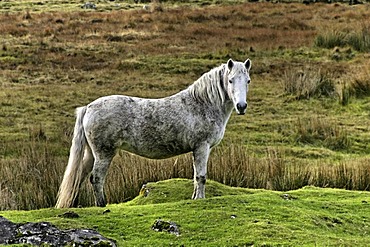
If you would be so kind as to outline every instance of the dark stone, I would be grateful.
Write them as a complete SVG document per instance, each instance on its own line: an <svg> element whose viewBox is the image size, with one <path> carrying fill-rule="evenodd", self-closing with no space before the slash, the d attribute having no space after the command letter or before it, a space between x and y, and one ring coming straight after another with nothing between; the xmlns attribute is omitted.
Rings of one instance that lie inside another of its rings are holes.
<svg viewBox="0 0 370 247"><path fill-rule="evenodd" d="M86 229L60 230L50 223L46 222L33 223L17 224L12 222L1 216L0 217L0 244L27 244L41 246L39 245L58 246L108 246L115 247L116 245L114 241L106 238L94 230Z"/></svg>
<svg viewBox="0 0 370 247"><path fill-rule="evenodd" d="M103 211L103 214L106 214L112 212L108 209L107 209Z"/></svg>
<svg viewBox="0 0 370 247"><path fill-rule="evenodd" d="M181 235L180 234L179 228L176 223L170 221L156 220L152 226L152 229L156 231L160 232L164 231L169 233L174 234L177 236Z"/></svg>
<svg viewBox="0 0 370 247"><path fill-rule="evenodd" d="M285 200L294 200L298 199L298 198L289 194L284 194L280 195L281 198Z"/></svg>
<svg viewBox="0 0 370 247"><path fill-rule="evenodd" d="M111 247L116 246L116 245L113 241L106 238L101 235L96 231L91 229L73 229L66 232L70 235L72 241L75 245L73 246L93 246L106 247L104 246Z"/></svg>
<svg viewBox="0 0 370 247"><path fill-rule="evenodd" d="M97 9L96 4L89 2L84 3L86 4L81 5L81 8L88 9L96 9L96 7Z"/></svg>
<svg viewBox="0 0 370 247"><path fill-rule="evenodd" d="M76 213L72 211L67 211L69 212L66 212L62 214L58 215L59 217L66 218L79 218L79 215Z"/></svg>
<svg viewBox="0 0 370 247"><path fill-rule="evenodd" d="M0 244L11 244L13 239L16 237L17 233L17 225L13 223L5 218L1 216L0 217Z"/></svg>
<svg viewBox="0 0 370 247"><path fill-rule="evenodd" d="M47 244L53 246L61 246L67 244L71 240L70 236L66 233L58 229L50 223L46 222L41 222L39 223L27 223L19 226L17 230L17 237L15 240L16 243L21 243L35 245Z"/></svg>

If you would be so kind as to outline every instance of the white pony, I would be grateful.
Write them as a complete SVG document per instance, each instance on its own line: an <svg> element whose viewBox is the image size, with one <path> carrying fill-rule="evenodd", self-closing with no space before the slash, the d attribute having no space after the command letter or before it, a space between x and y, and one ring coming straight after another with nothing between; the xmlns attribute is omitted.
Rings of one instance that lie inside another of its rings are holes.
<svg viewBox="0 0 370 247"><path fill-rule="evenodd" d="M108 96L100 98L83 107L77 108L76 112L77 116L68 164L58 194L56 208L76 206L78 194L81 184L91 172L90 180L94 191L96 206L106 206L106 201L103 189L108 168L118 148L141 156L153 159L163 159L190 152L193 152L194 180L194 186L193 199L204 198L207 167L207 162L211 149L219 143L223 137L226 125L233 109L240 115L245 114L247 106L247 94L250 81L249 73L251 66L251 62L248 58L245 62L237 62L230 59L225 63L204 74L196 81L186 89L174 95L158 99L147 99L117 95Z"/></svg>

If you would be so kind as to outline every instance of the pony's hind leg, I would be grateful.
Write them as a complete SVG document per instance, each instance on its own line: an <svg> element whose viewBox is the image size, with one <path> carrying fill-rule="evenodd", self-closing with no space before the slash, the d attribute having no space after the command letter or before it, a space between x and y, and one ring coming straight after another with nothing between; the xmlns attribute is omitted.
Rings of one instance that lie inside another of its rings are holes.
<svg viewBox="0 0 370 247"><path fill-rule="evenodd" d="M90 179L90 181L93 187L95 198L95 202L96 206L102 207L106 206L106 199L104 191L104 185L107 172L110 164L113 158L114 154L97 154L99 155L94 155L95 159Z"/></svg>
<svg viewBox="0 0 370 247"><path fill-rule="evenodd" d="M207 164L210 151L210 146L206 143L201 145L193 151L194 167L194 190L193 194L192 199L196 199L205 198L205 184L206 182Z"/></svg>
<svg viewBox="0 0 370 247"><path fill-rule="evenodd" d="M83 182L90 173L92 171L94 162L94 158L92 154L91 148L88 145L85 150L83 161L82 181Z"/></svg>

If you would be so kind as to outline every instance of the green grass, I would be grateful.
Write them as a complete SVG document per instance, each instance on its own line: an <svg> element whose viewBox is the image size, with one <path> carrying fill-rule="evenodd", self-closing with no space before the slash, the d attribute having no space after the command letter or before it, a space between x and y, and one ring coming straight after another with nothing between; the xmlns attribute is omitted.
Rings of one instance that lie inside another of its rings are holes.
<svg viewBox="0 0 370 247"><path fill-rule="evenodd" d="M370 217L368 199L370 194L366 192L347 191L338 189L324 189L312 187L305 187L296 191L280 192L235 188L229 187L212 181L208 182L206 190L207 199L194 201L188 199L192 191L192 181L181 179L173 179L146 185L150 192L146 198L140 196L128 203L109 205L105 208L77 208L71 209L81 216L76 219L65 219L57 216L68 210L45 209L34 211L8 211L0 212L1 215L15 222L42 221L49 221L63 228L72 228L79 227L96 229L107 237L115 239L119 246L230 246L361 246L366 246L370 240L368 232L370 225ZM180 225L180 236L154 231L150 228L156 219L172 221ZM110 213L103 214L104 209L110 209Z"/></svg>

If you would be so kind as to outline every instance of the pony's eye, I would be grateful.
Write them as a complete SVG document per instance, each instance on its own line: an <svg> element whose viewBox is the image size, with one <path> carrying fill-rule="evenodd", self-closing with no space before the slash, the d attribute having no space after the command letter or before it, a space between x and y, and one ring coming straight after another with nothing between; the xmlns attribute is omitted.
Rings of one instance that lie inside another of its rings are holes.
<svg viewBox="0 0 370 247"><path fill-rule="evenodd" d="M249 80L248 79L247 84L250 84L251 81Z"/></svg>
<svg viewBox="0 0 370 247"><path fill-rule="evenodd" d="M230 85L232 82L232 80L229 80Z"/></svg>

